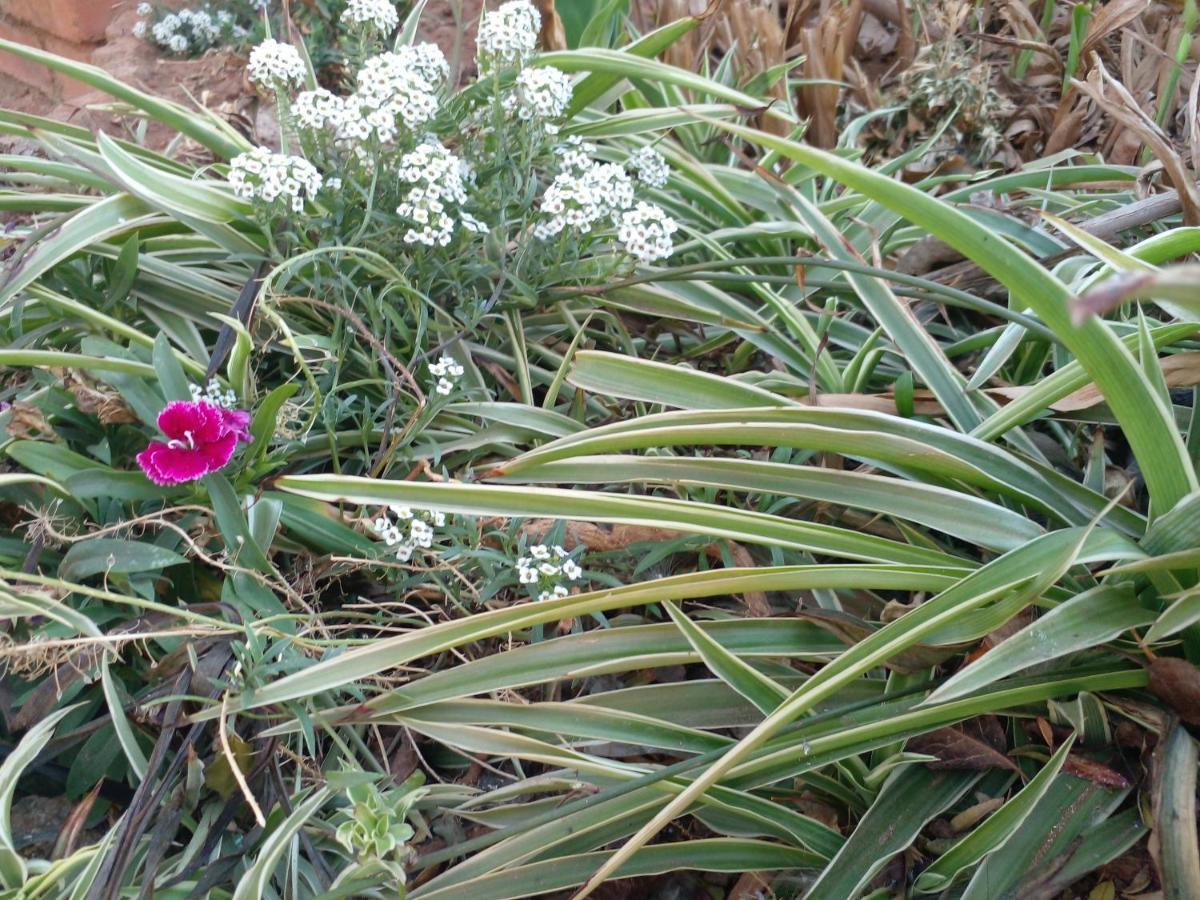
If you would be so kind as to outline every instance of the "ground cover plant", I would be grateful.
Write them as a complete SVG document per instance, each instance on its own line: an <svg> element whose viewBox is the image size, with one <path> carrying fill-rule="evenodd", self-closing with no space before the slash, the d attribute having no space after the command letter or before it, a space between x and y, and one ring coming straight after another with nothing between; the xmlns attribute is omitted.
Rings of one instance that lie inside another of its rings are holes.
<svg viewBox="0 0 1200 900"><path fill-rule="evenodd" d="M178 132L209 159L185 163L125 140L25 114L0 111L0 131L36 141L38 153L6 156L0 204L11 219L0 305L3 448L0 555L5 753L0 769L0 881L9 897L315 897L510 898L540 896L1010 897L1200 895L1196 824L1200 557L1195 254L1200 243L1193 173L1163 138L1159 163L1177 191L1158 215L1108 234L1095 221L1136 204L1150 171L1079 152L979 174L904 177L941 136L883 156L850 109L840 139L820 150L784 96L825 86L785 65L743 72L735 46L686 68L662 61L708 27L692 16L641 32L603 3L570 49L539 50L555 22L518 0L488 10L477 29L477 77L455 83L442 50L418 39L422 3L402 17L389 3L351 3L362 25L337 82L318 81L311 55L286 27L254 45L247 74L279 110L280 146L255 147L223 120L161 100L88 66L4 41L0 48L71 74ZM14 797L65 794L74 812L46 854L30 854L10 826ZM957 279L905 272L896 260L935 241L961 254ZM1077 84L1114 108L1117 84L1097 56Z"/></svg>
<svg viewBox="0 0 1200 900"><path fill-rule="evenodd" d="M393 29L399 16L393 4L375 4L367 0L314 0L293 5L275 0L223 0L219 2L198 2L191 5L166 5L144 1L136 5L137 18L132 26L132 35L148 42L169 57L195 57L215 48L246 52L274 29L290 27L304 34L307 51L317 72L323 74L326 68L339 66L343 58L343 42L355 44L373 28Z"/></svg>

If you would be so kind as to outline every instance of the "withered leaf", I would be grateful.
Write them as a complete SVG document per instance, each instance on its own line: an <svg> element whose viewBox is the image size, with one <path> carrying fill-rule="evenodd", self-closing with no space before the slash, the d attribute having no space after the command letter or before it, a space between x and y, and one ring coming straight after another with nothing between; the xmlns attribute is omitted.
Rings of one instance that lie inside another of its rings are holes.
<svg viewBox="0 0 1200 900"><path fill-rule="evenodd" d="M1171 657L1157 657L1149 665L1149 690L1157 697L1171 707L1181 720L1191 725L1200 725L1200 669L1183 659Z"/></svg>
<svg viewBox="0 0 1200 900"><path fill-rule="evenodd" d="M875 627L851 615L834 610L818 609L804 609L797 614L799 618L807 619L830 632L849 646L853 646L875 632ZM936 666L960 652L960 646L936 646L917 644L907 648L884 662L885 667L898 672L909 673L920 671Z"/></svg>
<svg viewBox="0 0 1200 900"><path fill-rule="evenodd" d="M1129 782L1119 773L1107 766L1083 756L1075 754L1069 754L1063 766L1062 772L1082 778L1105 787L1117 789L1125 789L1130 786Z"/></svg>
<svg viewBox="0 0 1200 900"><path fill-rule="evenodd" d="M990 717L979 717L956 726L941 728L909 739L906 750L937 757L938 761L929 764L930 768L939 769L978 770L1000 768L1017 771L1017 765L1003 752L1004 742L1003 730L999 723Z"/></svg>
<svg viewBox="0 0 1200 900"><path fill-rule="evenodd" d="M7 430L11 436L20 439L29 439L46 438L52 434L52 430L41 410L26 401L19 400L13 402L10 408L10 416L7 426Z"/></svg>

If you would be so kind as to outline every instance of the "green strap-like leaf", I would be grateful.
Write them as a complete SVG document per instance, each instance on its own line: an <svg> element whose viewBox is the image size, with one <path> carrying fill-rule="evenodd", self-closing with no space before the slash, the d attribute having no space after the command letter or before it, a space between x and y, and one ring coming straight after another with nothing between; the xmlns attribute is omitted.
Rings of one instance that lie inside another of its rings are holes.
<svg viewBox="0 0 1200 900"><path fill-rule="evenodd" d="M755 705L765 715L769 715L789 695L789 691L730 652L697 626L674 604L667 602L664 607L676 625L695 649L708 668L724 682Z"/></svg>
<svg viewBox="0 0 1200 900"><path fill-rule="evenodd" d="M1102 392L1124 430L1143 471L1156 510L1172 509L1180 499L1197 488L1197 477L1170 411L1141 375L1131 354L1103 322L1095 318L1079 326L1072 323L1068 306L1071 293L1064 284L1027 255L951 205L910 186L813 147L726 121L710 120L713 126L768 148L813 169L890 208L964 254L1012 291L1015 303L1032 309L1076 356Z"/></svg>

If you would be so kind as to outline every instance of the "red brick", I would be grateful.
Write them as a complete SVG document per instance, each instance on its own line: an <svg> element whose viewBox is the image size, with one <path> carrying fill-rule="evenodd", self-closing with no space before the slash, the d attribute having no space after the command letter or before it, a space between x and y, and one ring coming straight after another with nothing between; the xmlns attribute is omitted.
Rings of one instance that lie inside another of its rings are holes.
<svg viewBox="0 0 1200 900"><path fill-rule="evenodd" d="M54 100L77 96L91 90L87 85L59 74L40 64L0 50L0 73L6 74L28 85ZM62 56L88 62L94 49L92 45L70 42L43 31L8 20L0 17L0 38L33 46Z"/></svg>
<svg viewBox="0 0 1200 900"><path fill-rule="evenodd" d="M3 0L4 16L33 26L65 40L77 43L98 43L104 39L105 29L114 14L114 5L111 0Z"/></svg>

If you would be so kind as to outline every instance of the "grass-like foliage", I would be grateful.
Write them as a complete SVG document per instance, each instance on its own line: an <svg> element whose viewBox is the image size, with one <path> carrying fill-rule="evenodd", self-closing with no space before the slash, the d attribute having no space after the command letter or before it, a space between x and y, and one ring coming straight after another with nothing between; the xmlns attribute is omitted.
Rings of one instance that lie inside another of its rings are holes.
<svg viewBox="0 0 1200 900"><path fill-rule="evenodd" d="M340 82L319 88L310 54L278 33L252 51L249 76L278 103L282 147L254 148L228 125L34 48L0 45L107 91L142 115L175 127L205 164L183 163L130 142L27 115L0 111L0 131L33 139L41 153L5 157L0 206L13 220L0 299L0 455L0 580L7 743L0 771L0 883L9 897L395 897L496 900L566 891L582 898L609 878L645 877L637 890L729 890L741 873L762 872L777 896L1052 897L1155 835L1153 866L1172 897L1200 896L1195 824L1196 743L1180 722L1200 721L1200 516L1195 269L1170 265L1200 249L1200 231L1169 220L1117 246L1071 224L1129 202L1139 171L1081 157L951 186L894 178L905 159L870 169L850 149L814 150L787 111L761 102L786 68L739 86L728 68L689 73L656 59L699 21L622 36L613 3L589 31L615 46L537 53L538 14L521 0L487 14L479 31L478 77L458 87L440 50L416 39L419 10L402 22L363 2ZM51 859L26 859L8 823L9 802L39 785L76 803L76 818ZM937 238L975 264L961 283L901 273L892 262L916 242Z"/></svg>

